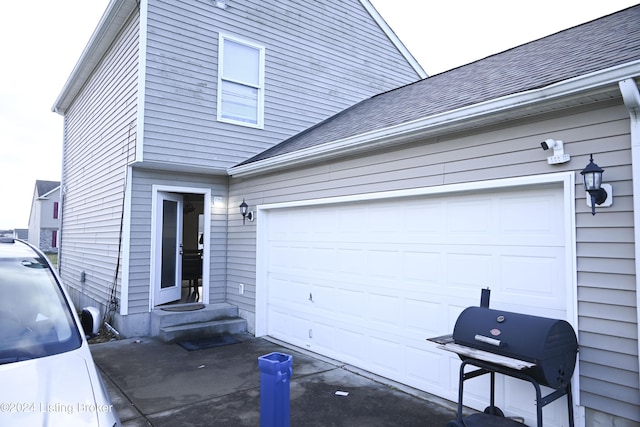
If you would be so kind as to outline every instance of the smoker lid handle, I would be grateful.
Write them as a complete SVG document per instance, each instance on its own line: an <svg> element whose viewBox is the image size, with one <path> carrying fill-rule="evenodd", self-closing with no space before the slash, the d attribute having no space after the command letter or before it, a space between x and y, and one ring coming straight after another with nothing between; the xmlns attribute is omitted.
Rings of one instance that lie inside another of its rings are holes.
<svg viewBox="0 0 640 427"><path fill-rule="evenodd" d="M503 345L501 341L497 339L484 336L480 335L475 335L475 340L478 341L495 346L500 347L504 346Z"/></svg>

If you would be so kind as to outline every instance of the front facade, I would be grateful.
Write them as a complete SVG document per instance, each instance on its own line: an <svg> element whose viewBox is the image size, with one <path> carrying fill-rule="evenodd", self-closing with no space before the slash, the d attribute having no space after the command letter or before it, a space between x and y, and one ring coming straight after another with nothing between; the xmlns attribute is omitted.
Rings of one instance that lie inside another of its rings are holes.
<svg viewBox="0 0 640 427"><path fill-rule="evenodd" d="M28 225L28 241L46 253L57 253L59 246L58 237L60 222L59 218L60 206L60 182L54 181L37 180L35 184Z"/></svg>
<svg viewBox="0 0 640 427"><path fill-rule="evenodd" d="M491 288L491 308L568 320L577 332L580 346L578 367L573 377L574 411L578 426L633 425L640 423L638 297L639 201L632 196L640 190L639 80L640 76L640 7L635 7L367 100L316 127L230 169L232 199L245 201L257 211L256 222L230 229L230 243L251 232L256 245L229 247L228 300L247 310L255 334L272 336L456 402L458 386L458 356L441 350L425 339L450 333L462 309L479 305L481 288ZM509 415L525 416L526 425L536 425L532 391L526 383L504 378L498 380L497 405ZM603 168L609 199L592 213L580 173L591 157ZM480 411L488 405L487 383L466 386L465 403ZM545 425L565 426L568 418L564 399L545 407ZM542 141L563 141L563 154L542 150ZM238 282L250 287L249 297L238 294ZM233 260L255 257L255 262L234 266ZM574 57L588 44L590 58Z"/></svg>
<svg viewBox="0 0 640 427"><path fill-rule="evenodd" d="M183 2L113 0L53 108L65 118L63 153L62 248L59 260L59 271L78 305L98 305L123 335L149 335L151 313L157 306L192 299L184 295L181 283L190 268L183 262L187 256L201 259L201 288L196 300L207 305L226 301L228 209L235 211L228 198L229 180L227 169L363 99L426 76L424 72L367 0L304 2L227 1L194 0Z"/></svg>
<svg viewBox="0 0 640 427"><path fill-rule="evenodd" d="M640 422L637 242L640 237L639 174L640 49L639 6L403 87L419 75L411 59L386 32L366 1L265 4L261 2L182 2L177 6L154 1L135 2L113 0L90 45L102 54L83 58L55 106L65 117L61 275L77 298L88 298L113 311L116 325L127 336L149 334L149 312L177 297L163 279L174 274L174 252L164 250L166 241L203 257L201 303L227 302L237 306L255 336L268 335L453 401L457 400L457 359L425 340L451 331L460 311L479 302L481 288L492 289L491 307L567 320L579 334L579 364L573 378L574 412L578 426L635 425ZM499 379L497 403L508 415L522 415L529 426L535 422L530 390L515 381ZM579 175L591 155L603 169L609 199L592 214ZM545 408L545 426L566 426L567 408L562 400ZM466 389L465 404L480 410L487 406L486 383ZM385 46L389 61L377 61L365 42L356 44L366 34ZM545 140L563 141L564 157L540 148ZM237 207L245 200L254 221L243 219ZM253 72L233 66L235 56L243 58ZM100 122L87 121L87 111L99 112ZM339 33L339 44L322 38Z"/></svg>

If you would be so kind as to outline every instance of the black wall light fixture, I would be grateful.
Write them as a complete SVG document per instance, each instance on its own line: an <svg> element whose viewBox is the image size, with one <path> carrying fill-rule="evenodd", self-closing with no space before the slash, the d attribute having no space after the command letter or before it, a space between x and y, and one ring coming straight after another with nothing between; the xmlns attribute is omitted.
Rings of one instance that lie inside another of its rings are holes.
<svg viewBox="0 0 640 427"><path fill-rule="evenodd" d="M240 211L242 215L243 219L243 224L244 226L246 220L249 220L251 223L254 219L254 216L253 211L248 211L248 206L244 198L243 197L243 202L239 205Z"/></svg>
<svg viewBox="0 0 640 427"><path fill-rule="evenodd" d="M586 192L589 194L590 200L587 200L587 204L592 207L592 215L595 215L595 208L596 204L599 206L604 204L607 201L609 194L604 187L607 187L611 193L611 185L602 184L602 177L604 170L597 165L593 160L593 156L591 153L589 164L580 172L583 176L583 182ZM612 202L612 194L609 200L609 203L604 206L611 206Z"/></svg>

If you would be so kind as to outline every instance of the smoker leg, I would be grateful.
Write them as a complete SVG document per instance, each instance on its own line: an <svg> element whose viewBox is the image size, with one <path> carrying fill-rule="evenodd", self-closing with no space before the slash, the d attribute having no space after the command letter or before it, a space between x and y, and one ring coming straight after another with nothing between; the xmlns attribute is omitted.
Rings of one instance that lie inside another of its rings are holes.
<svg viewBox="0 0 640 427"><path fill-rule="evenodd" d="M462 412L463 404L463 386L465 378L464 369L467 363L463 361L460 366L459 379L459 388L457 416L457 422L462 423L463 416ZM447 425L447 427L454 427L456 426L451 426Z"/></svg>
<svg viewBox="0 0 640 427"><path fill-rule="evenodd" d="M492 409L495 408L495 372L492 371L490 374L490 406Z"/></svg>
<svg viewBox="0 0 640 427"><path fill-rule="evenodd" d="M543 427L542 407L544 406L542 402L541 391L540 387L537 382L536 382L531 381L533 382L531 382L535 389L536 395L536 401L537 423L537 427Z"/></svg>
<svg viewBox="0 0 640 427"><path fill-rule="evenodd" d="M568 409L569 427L574 427L574 416L573 409L572 394L570 381L566 388L568 407Z"/></svg>

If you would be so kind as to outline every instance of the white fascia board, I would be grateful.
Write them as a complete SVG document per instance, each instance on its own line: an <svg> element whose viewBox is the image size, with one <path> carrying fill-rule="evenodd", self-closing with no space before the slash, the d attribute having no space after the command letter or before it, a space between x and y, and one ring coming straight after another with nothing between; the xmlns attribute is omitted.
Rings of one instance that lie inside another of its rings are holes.
<svg viewBox="0 0 640 427"><path fill-rule="evenodd" d="M59 190L60 189L60 185L58 185L58 186L54 188L48 192L39 197L39 199L46 199L53 193Z"/></svg>
<svg viewBox="0 0 640 427"><path fill-rule="evenodd" d="M228 169L229 175L236 177L248 176L309 162L314 162L358 150L369 150L415 140L436 131L442 131L448 128L455 128L490 116L497 117L517 108L523 108L539 103L556 100L612 85L627 78L640 75L640 60L614 67L564 81L541 88L510 95L404 123L303 149Z"/></svg>
<svg viewBox="0 0 640 427"><path fill-rule="evenodd" d="M137 0L111 0L108 6L84 50L54 104L52 107L52 111L59 114L64 115L67 109L108 49L133 10L137 7Z"/></svg>
<svg viewBox="0 0 640 427"><path fill-rule="evenodd" d="M428 75L419 63L406 47L395 33L371 3L369 0L360 0L360 2L367 11L385 33L400 52L414 69L421 79L428 77Z"/></svg>

